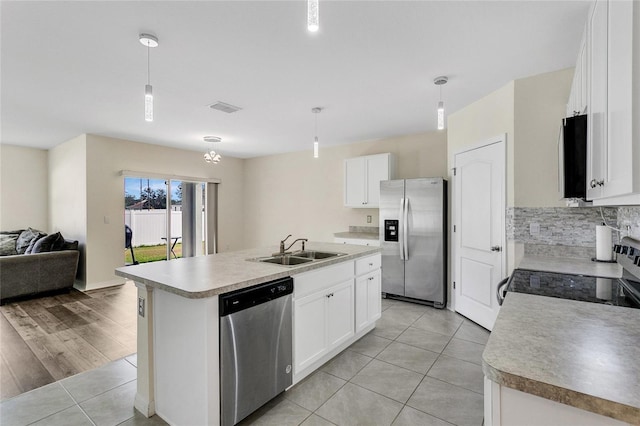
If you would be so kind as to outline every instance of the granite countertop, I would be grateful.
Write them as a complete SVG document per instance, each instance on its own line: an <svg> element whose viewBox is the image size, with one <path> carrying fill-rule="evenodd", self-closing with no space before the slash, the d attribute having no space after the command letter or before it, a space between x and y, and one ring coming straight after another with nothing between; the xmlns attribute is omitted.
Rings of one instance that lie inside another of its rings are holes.
<svg viewBox="0 0 640 426"><path fill-rule="evenodd" d="M536 270L550 272L584 275L594 276L606 278L618 278L622 276L622 267L617 263L594 262L589 259L582 259L554 257L534 256L526 255L519 264L518 268L523 269Z"/></svg>
<svg viewBox="0 0 640 426"><path fill-rule="evenodd" d="M517 293L508 292L483 354L483 371L486 377L501 385L636 425L640 420L640 335L640 310L636 309Z"/></svg>
<svg viewBox="0 0 640 426"><path fill-rule="evenodd" d="M349 231L347 232L342 232L334 233L334 236L338 238L355 239L361 239L378 240L379 238L379 233L363 232L353 232Z"/></svg>
<svg viewBox="0 0 640 426"><path fill-rule="evenodd" d="M266 247L212 255L176 259L164 262L157 262L121 267L115 270L116 275L188 298L205 298L315 269L380 252L380 248L376 247L314 242L306 243L306 250L313 250L343 253L346 255L310 262L292 267L261 262L247 261L247 259L259 257L268 257L273 253L278 252L278 246Z"/></svg>

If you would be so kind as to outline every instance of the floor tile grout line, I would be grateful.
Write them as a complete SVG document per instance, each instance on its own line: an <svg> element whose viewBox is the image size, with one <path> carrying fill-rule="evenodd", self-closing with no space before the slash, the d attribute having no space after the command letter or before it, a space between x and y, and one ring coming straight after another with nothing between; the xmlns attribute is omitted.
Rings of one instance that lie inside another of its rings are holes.
<svg viewBox="0 0 640 426"><path fill-rule="evenodd" d="M95 422L91 418L85 410L81 407L79 402L77 401L76 400L66 387L61 383L64 379L60 381L60 385L71 398L75 403L75 404L85 416L91 423L94 426L96 426Z"/></svg>

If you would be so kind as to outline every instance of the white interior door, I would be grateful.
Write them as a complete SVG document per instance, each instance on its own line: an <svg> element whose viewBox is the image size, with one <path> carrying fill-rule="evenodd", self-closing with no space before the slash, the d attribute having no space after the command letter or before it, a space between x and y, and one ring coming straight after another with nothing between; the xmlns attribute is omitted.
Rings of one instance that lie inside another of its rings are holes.
<svg viewBox="0 0 640 426"><path fill-rule="evenodd" d="M454 200L455 290L454 288L455 310L491 331L499 310L496 294L497 283L503 278L505 261L505 157L505 138L502 137L484 146L460 153L455 155Z"/></svg>

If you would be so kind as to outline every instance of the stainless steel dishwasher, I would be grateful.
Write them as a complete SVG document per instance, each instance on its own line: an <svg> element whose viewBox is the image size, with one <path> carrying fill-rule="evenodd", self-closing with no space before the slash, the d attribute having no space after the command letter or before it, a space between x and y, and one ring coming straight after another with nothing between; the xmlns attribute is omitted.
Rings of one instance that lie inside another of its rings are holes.
<svg viewBox="0 0 640 426"><path fill-rule="evenodd" d="M234 425L283 391L292 384L292 302L293 278L285 278L219 296L220 328L220 381L221 403L221 425L226 426Z"/></svg>

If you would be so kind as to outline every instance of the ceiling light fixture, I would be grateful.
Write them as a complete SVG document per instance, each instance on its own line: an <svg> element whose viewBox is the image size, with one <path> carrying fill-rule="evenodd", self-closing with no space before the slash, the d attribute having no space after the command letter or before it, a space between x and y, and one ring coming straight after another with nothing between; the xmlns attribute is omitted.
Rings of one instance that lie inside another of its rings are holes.
<svg viewBox="0 0 640 426"><path fill-rule="evenodd" d="M444 123L444 104L442 100L442 85L446 84L449 79L445 76L435 77L434 82L440 89L440 96L438 104L437 113L437 130L443 130L445 126Z"/></svg>
<svg viewBox="0 0 640 426"><path fill-rule="evenodd" d="M212 164L218 164L221 160L221 154L217 153L212 149L204 153L204 158L205 162ZM220 137L214 136L206 136L202 139L206 142L217 143L222 141Z"/></svg>
<svg viewBox="0 0 640 426"><path fill-rule="evenodd" d="M313 32L317 32L319 28L319 0L308 0L308 31Z"/></svg>
<svg viewBox="0 0 640 426"><path fill-rule="evenodd" d="M323 108L319 107L315 107L311 110L315 115L315 136L313 146L313 154L314 158L318 158L319 156L319 147L317 127L317 114L321 112Z"/></svg>
<svg viewBox="0 0 640 426"><path fill-rule="evenodd" d="M147 47L147 76L148 78L145 87L145 120L149 122L153 122L153 98L152 87L150 83L150 48L154 48L159 45L158 40L156 36L149 34L143 33L139 35L139 40L143 45Z"/></svg>

